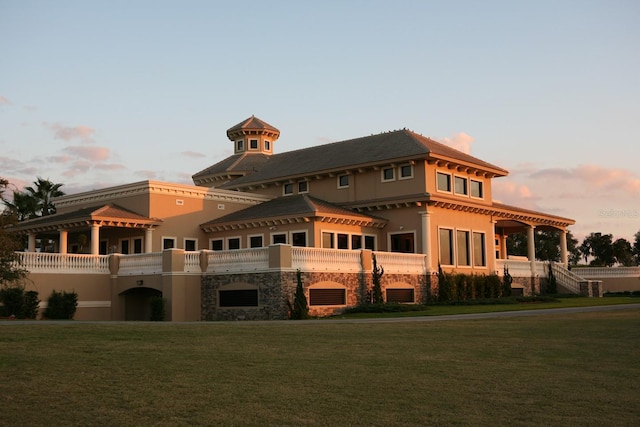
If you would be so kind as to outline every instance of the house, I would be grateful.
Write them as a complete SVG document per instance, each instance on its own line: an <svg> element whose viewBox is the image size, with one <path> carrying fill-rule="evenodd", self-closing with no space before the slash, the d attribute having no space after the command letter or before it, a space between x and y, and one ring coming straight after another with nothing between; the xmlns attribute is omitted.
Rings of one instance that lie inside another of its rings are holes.
<svg viewBox="0 0 640 427"><path fill-rule="evenodd" d="M281 318L286 315L286 300L296 284L291 273L302 269L313 312L326 315L358 302L358 288L363 286L363 274L371 269L372 256L386 260L387 298L409 302L419 301L425 291L426 278L440 266L444 270L486 275L502 271L507 260L506 237L511 233L527 231L529 260L509 260L509 267L524 274L513 284L525 293L535 292L541 267L535 263L534 229L556 229L560 235L562 264L567 265L566 232L574 220L493 202L492 181L509 173L504 169L406 129L280 153L275 148L281 132L273 126L253 116L226 130L235 154L192 175L194 186L147 181L56 198L57 214L20 223L15 229L29 234L28 253L34 253L37 238L55 240L57 256L84 253L75 257L107 257L111 290L93 297L88 284L86 301L102 301L103 318L120 319L146 315L141 307L150 296L161 295L169 300L171 320L238 318ZM45 271L34 266L30 274L54 274L55 267ZM136 264L135 259L155 263L155 268Z"/></svg>

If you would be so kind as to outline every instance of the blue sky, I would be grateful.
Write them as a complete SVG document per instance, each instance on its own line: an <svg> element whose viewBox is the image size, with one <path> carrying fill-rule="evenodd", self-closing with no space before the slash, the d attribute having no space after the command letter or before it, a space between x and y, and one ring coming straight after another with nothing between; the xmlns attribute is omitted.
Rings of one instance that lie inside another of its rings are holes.
<svg viewBox="0 0 640 427"><path fill-rule="evenodd" d="M68 193L149 179L188 183L192 174L228 156L233 148L224 131L253 114L279 128L282 133L274 148L279 152L407 127L509 170L511 175L494 181L494 198L503 202L576 219L572 232L580 238L594 230L631 240L640 227L640 2L632 0L572 1L292 1L67 1L0 0L0 175L20 188L41 176L64 184Z"/></svg>

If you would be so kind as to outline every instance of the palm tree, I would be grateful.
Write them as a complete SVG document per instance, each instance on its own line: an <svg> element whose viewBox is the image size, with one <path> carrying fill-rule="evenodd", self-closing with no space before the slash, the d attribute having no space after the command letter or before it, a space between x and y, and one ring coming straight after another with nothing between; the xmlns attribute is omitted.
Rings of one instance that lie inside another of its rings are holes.
<svg viewBox="0 0 640 427"><path fill-rule="evenodd" d="M15 215L17 220L20 221L36 218L38 209L38 202L34 197L26 193L20 192L13 190L13 201L3 200L8 209Z"/></svg>
<svg viewBox="0 0 640 427"><path fill-rule="evenodd" d="M63 196L65 193L59 189L64 185L60 183L55 184L49 180L45 180L39 177L34 182L36 188L29 186L25 188L25 193L30 196L36 201L37 205L36 213L40 213L40 216L47 216L56 213L55 205L52 203L52 199L56 197Z"/></svg>

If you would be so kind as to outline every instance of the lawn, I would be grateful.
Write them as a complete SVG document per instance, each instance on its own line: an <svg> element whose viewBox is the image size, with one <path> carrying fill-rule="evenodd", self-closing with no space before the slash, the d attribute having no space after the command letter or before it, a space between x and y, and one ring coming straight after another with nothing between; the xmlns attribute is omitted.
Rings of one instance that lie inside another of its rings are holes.
<svg viewBox="0 0 640 427"><path fill-rule="evenodd" d="M0 425L163 425L383 425L635 425L640 417L640 310L632 309L612 312L458 321L381 323L342 323L313 321L305 323L204 323L200 324L140 323L61 323L0 326Z"/></svg>

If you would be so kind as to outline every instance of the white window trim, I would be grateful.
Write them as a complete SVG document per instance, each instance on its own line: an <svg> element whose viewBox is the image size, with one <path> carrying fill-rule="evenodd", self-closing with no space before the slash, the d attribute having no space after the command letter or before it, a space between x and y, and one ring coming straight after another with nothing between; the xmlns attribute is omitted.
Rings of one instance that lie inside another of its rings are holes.
<svg viewBox="0 0 640 427"><path fill-rule="evenodd" d="M225 246L224 247L225 242L223 238L210 238L209 240L209 244L208 248L210 251L213 245L211 244L215 241L221 241L222 243L222 250L224 250Z"/></svg>
<svg viewBox="0 0 640 427"><path fill-rule="evenodd" d="M465 176L459 175L454 175L453 178L452 186L452 190L455 195L460 196L469 197L470 190L469 185L469 178ZM465 185L466 193L460 193L456 191L456 179L459 179L457 178L465 180Z"/></svg>
<svg viewBox="0 0 640 427"><path fill-rule="evenodd" d="M393 166L388 166L390 167L385 167L381 168L381 182L392 182L396 180L396 174L397 172L395 167ZM386 170L391 170L393 174L393 177L388 179L386 179L384 175Z"/></svg>
<svg viewBox="0 0 640 427"><path fill-rule="evenodd" d="M191 240L195 242L195 247L194 251L198 251L199 245L199 243L198 238L190 237L187 237L183 238L183 249L187 250L186 249L186 244L187 240Z"/></svg>
<svg viewBox="0 0 640 427"><path fill-rule="evenodd" d="M436 178L435 183L437 192L449 194L453 194L454 185L453 178L453 174L447 172L439 171L441 170L436 170ZM449 177L449 182L450 190L441 190L439 187L438 178L438 174L448 175Z"/></svg>
<svg viewBox="0 0 640 427"><path fill-rule="evenodd" d="M237 239L239 243L239 249L242 249L242 245L241 244L242 240L241 236L230 236L225 238L225 244L224 248L227 250L232 250L228 247L230 246L229 244L230 240L235 239Z"/></svg>
<svg viewBox="0 0 640 427"><path fill-rule="evenodd" d="M261 237L262 239L262 246L260 247L265 247L265 244L264 233L258 233L260 234L255 234L247 235L246 244L246 248L252 248L251 243L251 238L257 237Z"/></svg>
<svg viewBox="0 0 640 427"><path fill-rule="evenodd" d="M389 252L391 252L391 245L392 247L391 237L392 235L407 234L413 234L414 248L414 252L412 253L417 253L417 230L413 229L415 230L405 230L390 232L387 233L387 247Z"/></svg>
<svg viewBox="0 0 640 427"><path fill-rule="evenodd" d="M452 227L438 227L438 253L439 263L442 263L441 255L441 230L447 230L451 231L451 247L452 249L450 254L452 258L453 264L440 264L443 266L451 267L455 267L457 259L455 235L456 230Z"/></svg>
<svg viewBox="0 0 640 427"><path fill-rule="evenodd" d="M290 182L286 182L288 183L284 183L282 187L283 196L290 196L294 194L294 184ZM291 187L291 192L289 193L286 192L286 189L289 184Z"/></svg>
<svg viewBox="0 0 640 427"><path fill-rule="evenodd" d="M350 175L348 174L342 174L337 176L337 187L338 189L342 189L349 188L350 184ZM347 185L342 186L341 184L340 186L340 178L344 176L346 176L348 181Z"/></svg>
<svg viewBox="0 0 640 427"><path fill-rule="evenodd" d="M285 235L285 240L286 240L284 244L289 244L290 239L289 238L288 232L284 231L279 231L281 232L275 231L270 233L269 241L272 245L277 243L274 243L274 236L277 235Z"/></svg>
<svg viewBox="0 0 640 427"><path fill-rule="evenodd" d="M414 165L410 163L406 164L402 164L398 166L398 180L402 180L413 179L414 177ZM409 176L402 177L402 168L407 166L410 167L411 172Z"/></svg>
<svg viewBox="0 0 640 427"><path fill-rule="evenodd" d="M173 236L162 236L161 239L161 246L162 250L166 250L164 248L164 241L167 240L173 240L173 247L174 249L177 248L177 237Z"/></svg>
<svg viewBox="0 0 640 427"><path fill-rule="evenodd" d="M466 269L470 269L473 267L472 252L473 247L472 236L472 232L470 229L460 228L461 229L456 228L454 233L455 245L456 245L454 254L455 256L455 264L457 268ZM467 256L469 263L468 265L459 264L458 259L458 249L457 245L458 239L458 232L463 232L467 233L468 239Z"/></svg>
<svg viewBox="0 0 640 427"><path fill-rule="evenodd" d="M261 140L252 138L247 141L248 143L248 147L247 147L249 151L259 151L260 149L260 141ZM255 148L251 147L252 140L256 142L256 146Z"/></svg>
<svg viewBox="0 0 640 427"><path fill-rule="evenodd" d="M244 140L237 140L236 143L236 152L241 152L245 151L244 144Z"/></svg>
<svg viewBox="0 0 640 427"><path fill-rule="evenodd" d="M480 180L476 180L469 178L469 196L474 199L483 200L484 198L485 191L484 190L484 182ZM471 186L471 182L475 182L480 183L481 192L482 194L480 197L472 195Z"/></svg>
<svg viewBox="0 0 640 427"><path fill-rule="evenodd" d="M306 243L305 247L309 247L309 235L308 230L304 229L300 229L302 230L292 230L289 232L288 241L292 246L293 244L293 234L303 233L305 236L305 243Z"/></svg>
<svg viewBox="0 0 640 427"><path fill-rule="evenodd" d="M298 181L297 186L298 195L299 194L305 194L309 192L309 190L310 182L307 180L301 180L303 181ZM305 182L307 186L307 187L306 191L301 191L300 188L300 183L302 183Z"/></svg>
<svg viewBox="0 0 640 427"><path fill-rule="evenodd" d="M475 231L471 230L471 248L472 262L471 264L473 268L488 268L487 245L487 233L484 231ZM485 265L476 265L475 259L474 234L480 234L484 236L483 240L484 244L482 250L485 262Z"/></svg>

